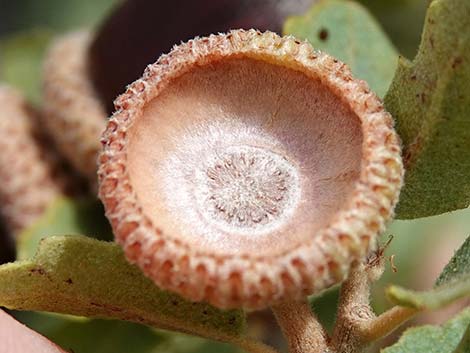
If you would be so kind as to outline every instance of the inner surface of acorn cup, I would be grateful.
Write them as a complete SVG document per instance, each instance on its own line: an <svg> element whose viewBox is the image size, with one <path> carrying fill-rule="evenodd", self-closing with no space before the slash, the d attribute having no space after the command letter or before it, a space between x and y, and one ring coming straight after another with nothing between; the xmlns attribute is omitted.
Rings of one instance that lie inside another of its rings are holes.
<svg viewBox="0 0 470 353"><path fill-rule="evenodd" d="M142 79L135 82L116 102L117 112L110 120L103 138L104 150L100 159L100 193L118 240L124 246L127 256L161 287L175 291L192 300L205 300L222 308L235 307L260 308L279 301L317 292L343 280L352 261L363 258L376 246L376 237L393 211L402 178L400 151L390 116L364 82L353 79L347 67L329 56L316 52L308 44L273 34L239 30L190 41L176 48L147 69Z"/></svg>

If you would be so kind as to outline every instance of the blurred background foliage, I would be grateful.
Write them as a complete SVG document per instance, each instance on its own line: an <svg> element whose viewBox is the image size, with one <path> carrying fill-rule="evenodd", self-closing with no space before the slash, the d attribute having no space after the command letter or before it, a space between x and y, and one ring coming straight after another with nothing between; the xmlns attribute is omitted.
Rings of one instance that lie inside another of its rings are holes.
<svg viewBox="0 0 470 353"><path fill-rule="evenodd" d="M40 102L39 83L42 56L49 42L54 35L78 28L97 26L119 1L113 0L17 0L0 0L0 82L7 82L21 89L35 103ZM391 233L395 236L387 253L395 255L393 262L398 271L392 272L392 265L388 266L385 275L374 288L373 303L379 313L390 306L384 295L384 287L391 282L416 289L430 288L435 279L454 252L470 233L470 209L439 216L411 221L394 221L384 235L384 242ZM94 352L98 353L151 352L181 353L186 352L225 353L238 351L229 345L212 342L202 339L150 329L139 325L122 322L68 318L55 315L31 313L15 313L19 319L67 349L72 349L76 353ZM415 55L419 42L426 8L430 0L360 0L376 17L400 53L410 59ZM258 313L251 318L251 330L271 343L279 344L279 332L272 329L272 316L268 313ZM314 308L328 327L332 326L338 290L331 290L313 303ZM13 247L0 226L0 263L12 259ZM434 313L418 320L430 322L442 322L450 315L448 309L444 312Z"/></svg>
<svg viewBox="0 0 470 353"><path fill-rule="evenodd" d="M64 31L81 27L97 25L119 0L45 0L41 1L33 0L20 0L16 1L0 0L0 37L10 33L27 31L31 29L44 29L50 31ZM419 40L425 12L429 0L358 0L363 4L377 17L401 53L410 58L414 55Z"/></svg>

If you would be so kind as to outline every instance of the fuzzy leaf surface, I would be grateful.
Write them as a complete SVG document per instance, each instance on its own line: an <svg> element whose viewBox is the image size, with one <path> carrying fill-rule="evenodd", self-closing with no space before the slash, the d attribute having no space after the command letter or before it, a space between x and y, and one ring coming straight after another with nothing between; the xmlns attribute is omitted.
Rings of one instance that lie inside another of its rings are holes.
<svg viewBox="0 0 470 353"><path fill-rule="evenodd" d="M466 0L436 0L431 3L426 18L422 41L417 55L412 62L401 59L394 79L385 99L386 107L395 118L397 130L402 139L404 148L404 163L407 170L405 184L397 210L397 218L410 219L435 215L458 209L466 208L470 203L470 2Z"/></svg>
<svg viewBox="0 0 470 353"><path fill-rule="evenodd" d="M449 283L438 287L432 290L423 292L406 289L398 286L390 286L386 292L388 297L392 302L401 306L405 306L423 310L427 309L432 310L438 309L462 298L470 297L470 275L462 276L460 280Z"/></svg>
<svg viewBox="0 0 470 353"><path fill-rule="evenodd" d="M371 88L381 97L385 94L393 78L396 67L398 55L392 44L378 23L364 7L353 1L331 0L319 0L305 15L288 18L284 27L284 33L293 35L300 39L306 39L317 49L321 50L341 60L349 65L355 76L368 82Z"/></svg>
<svg viewBox="0 0 470 353"><path fill-rule="evenodd" d="M468 347L465 342L468 338L468 334L470 323L470 308L467 308L454 318L449 321L442 326L433 326L429 325L407 329L400 339L397 343L381 351L383 353L468 353L468 350L458 351L462 348Z"/></svg>
<svg viewBox="0 0 470 353"><path fill-rule="evenodd" d="M176 295L159 289L154 283L143 275L139 269L127 262L120 247L114 243L105 242L81 236L56 236L45 238L41 243L35 257L31 260L25 260L0 266L0 305L10 309L44 311L99 318L112 318L146 324L155 327L190 333L226 341L236 341L242 334L245 321L243 312L239 310L223 311L206 304L188 302Z"/></svg>
<svg viewBox="0 0 470 353"><path fill-rule="evenodd" d="M470 324L469 324L465 333L458 346L453 353L466 353L470 352Z"/></svg>
<svg viewBox="0 0 470 353"><path fill-rule="evenodd" d="M457 280L461 277L469 276L470 272L470 235L465 241L463 245L459 248L450 261L446 266L438 278L436 282L436 286L438 286Z"/></svg>

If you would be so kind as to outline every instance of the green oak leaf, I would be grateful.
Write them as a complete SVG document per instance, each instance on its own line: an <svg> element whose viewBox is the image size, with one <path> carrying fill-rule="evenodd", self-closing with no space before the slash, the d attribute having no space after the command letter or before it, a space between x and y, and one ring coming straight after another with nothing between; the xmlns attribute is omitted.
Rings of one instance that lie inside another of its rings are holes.
<svg viewBox="0 0 470 353"><path fill-rule="evenodd" d="M407 289L397 286L391 286L387 288L386 293L389 299L396 304L423 310L434 310L445 306L461 298L470 297L470 274L462 277L460 281L456 281L448 284L443 285L431 290L420 292Z"/></svg>
<svg viewBox="0 0 470 353"><path fill-rule="evenodd" d="M470 235L461 247L457 251L452 258L450 262L446 265L444 269L438 278L436 282L436 286L439 286L457 280L461 277L469 276L470 272Z"/></svg>
<svg viewBox="0 0 470 353"><path fill-rule="evenodd" d="M398 56L392 44L378 23L364 7L353 1L333 0L320 0L314 4L310 10L305 15L288 18L284 27L284 33L293 35L301 39L306 39L317 49L324 51L348 64L354 74L359 78L367 81L372 89L381 97L385 94L394 75Z"/></svg>
<svg viewBox="0 0 470 353"><path fill-rule="evenodd" d="M397 130L402 139L404 148L404 161L407 172L405 186L402 192L397 211L397 218L410 219L435 215L458 209L466 208L470 203L470 2L466 0L436 0L431 3L427 15L421 44L417 55L412 62L401 58L395 77L385 98L386 107L392 114L396 121Z"/></svg>
<svg viewBox="0 0 470 353"><path fill-rule="evenodd" d="M385 291L390 300L396 304L410 307L422 310L427 309L438 309L453 302L461 298L470 297L470 237L468 237L464 243L455 254L438 278L435 286L432 290L420 292L406 289L398 286L391 286Z"/></svg>
<svg viewBox="0 0 470 353"><path fill-rule="evenodd" d="M468 353L468 350L458 351L463 347L468 346L468 333L470 325L470 308L467 308L454 318L449 321L441 327L428 325L424 326L407 329L400 339L397 343L385 349L381 350L382 353Z"/></svg>
<svg viewBox="0 0 470 353"><path fill-rule="evenodd" d="M41 99L40 84L43 57L52 36L52 32L47 30L40 30L38 29L0 39L0 81L6 83L15 87L24 93L28 99L39 105Z"/></svg>
<svg viewBox="0 0 470 353"><path fill-rule="evenodd" d="M470 323L467 327L467 329L458 346L453 353L466 353L470 352Z"/></svg>
<svg viewBox="0 0 470 353"><path fill-rule="evenodd" d="M112 240L113 236L112 231L107 220L104 215L104 211L101 203L94 198L79 200L69 199L71 198L60 197L52 203L41 217L31 226L23 231L17 238L17 259L21 260L28 259L34 256L37 250L37 246L43 238L55 235L77 235L86 234L92 237L104 240Z"/></svg>
<svg viewBox="0 0 470 353"><path fill-rule="evenodd" d="M203 303L191 303L174 294L161 290L136 267L127 262L120 247L116 243L105 242L82 236L54 236L46 238L42 241L34 258L0 266L0 305L10 309L23 310L45 311L97 318L111 318L141 323L155 327L183 332L235 343L242 341L245 322L244 312L240 310L223 311Z"/></svg>

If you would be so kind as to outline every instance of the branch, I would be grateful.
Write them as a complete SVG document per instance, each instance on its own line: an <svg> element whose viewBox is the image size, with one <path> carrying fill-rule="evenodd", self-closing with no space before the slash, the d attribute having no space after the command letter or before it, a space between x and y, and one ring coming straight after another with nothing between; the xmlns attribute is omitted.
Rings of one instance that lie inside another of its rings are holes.
<svg viewBox="0 0 470 353"><path fill-rule="evenodd" d="M372 342L386 336L392 332L407 321L414 317L420 310L405 307L395 306L377 317L363 324L358 331L362 339L362 341L367 343Z"/></svg>
<svg viewBox="0 0 470 353"><path fill-rule="evenodd" d="M353 265L349 276L342 285L338 310L337 318L331 344L337 352L346 353L355 353L359 352L370 343L378 339L386 336L414 316L420 310L401 307L395 307L377 317L370 306L370 288L371 284L380 278L384 269L384 252L390 241L380 248L368 259L367 263L357 263Z"/></svg>
<svg viewBox="0 0 470 353"><path fill-rule="evenodd" d="M280 303L272 308L278 322L288 342L290 353L325 353L330 352L328 344L328 336L324 329L318 321L311 309L307 299L300 301L290 301Z"/></svg>

